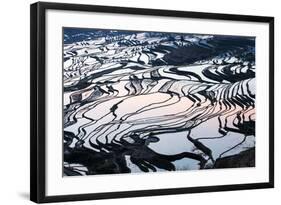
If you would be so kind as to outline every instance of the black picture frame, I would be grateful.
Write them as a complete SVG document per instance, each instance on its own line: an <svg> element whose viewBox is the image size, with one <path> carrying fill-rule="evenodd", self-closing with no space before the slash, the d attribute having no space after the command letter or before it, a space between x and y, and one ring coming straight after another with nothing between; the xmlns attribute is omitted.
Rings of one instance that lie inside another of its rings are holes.
<svg viewBox="0 0 281 205"><path fill-rule="evenodd" d="M163 10L136 8L115 7L90 5L75 4L55 3L39 2L31 5L30 10L30 102L30 200L39 203L84 200L91 200L115 198L148 196L191 193L253 189L270 188L274 188L274 18L261 16L237 15L181 11ZM235 184L212 186L161 189L155 190L128 191L122 192L96 193L67 195L51 196L46 196L46 182L45 178L46 174L45 155L46 147L46 129L45 125L46 107L46 98L45 94L46 84L45 78L46 70L45 65L46 61L45 57L46 17L46 9L76 11L131 14L174 17L203 19L227 20L232 21L263 22L269 24L269 90L269 135L269 181L261 183Z"/></svg>

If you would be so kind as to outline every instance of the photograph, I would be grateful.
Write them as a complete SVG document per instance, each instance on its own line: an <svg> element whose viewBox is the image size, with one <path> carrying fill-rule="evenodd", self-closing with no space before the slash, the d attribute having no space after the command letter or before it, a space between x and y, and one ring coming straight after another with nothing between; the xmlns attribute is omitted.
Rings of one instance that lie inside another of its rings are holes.
<svg viewBox="0 0 281 205"><path fill-rule="evenodd" d="M74 176L135 173L199 170L255 167L256 77L256 36L221 35L215 34L124 30L91 28L63 27L62 63L63 75L62 87L63 91L63 171L63 176Z"/></svg>
<svg viewBox="0 0 281 205"><path fill-rule="evenodd" d="M274 17L270 16L243 14L165 9L102 5L37 2L30 6L30 117L30 200L38 203L57 202L196 193L273 188L274 184Z"/></svg>

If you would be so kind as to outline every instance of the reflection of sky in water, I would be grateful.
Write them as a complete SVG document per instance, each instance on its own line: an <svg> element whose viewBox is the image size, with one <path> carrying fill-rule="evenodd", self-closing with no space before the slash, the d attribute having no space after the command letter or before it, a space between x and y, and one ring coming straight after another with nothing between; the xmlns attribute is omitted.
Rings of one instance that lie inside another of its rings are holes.
<svg viewBox="0 0 281 205"><path fill-rule="evenodd" d="M213 118L205 122L200 125L192 130L191 135L194 139L201 138L211 138L199 140L205 145L210 148L215 159L219 157L222 153L240 143L243 141L245 136L242 134L230 132L225 136L221 138L215 138L221 136L218 132L218 122L217 118ZM187 132L187 131L170 134L164 134L158 135L160 141L156 143L150 143L149 146L150 148L159 153L165 154L169 155L187 151L190 152L194 152L195 147L191 142L187 140ZM255 146L255 136L248 136L244 142L240 145L229 151L223 155L223 157L240 153L242 151ZM186 167L191 166L186 162L190 162L192 167L197 166L198 162L193 160L179 160L175 163L178 167L178 168L186 166ZM198 153L202 153L201 151L197 150Z"/></svg>
<svg viewBox="0 0 281 205"><path fill-rule="evenodd" d="M255 136L244 137L243 129L237 132L238 116L243 113L242 124L255 119L254 99L255 91L255 57L254 44L255 38L238 36L208 35L123 31L65 28L64 33L64 89L64 108L67 116L64 120L67 124L64 130L72 132L76 137L68 147L75 149L75 143L80 139L84 141L84 146L100 153L104 151L118 155L115 143L124 148L129 149L127 145L122 144L122 138L136 150L141 149L143 153L135 152L145 159L150 156L145 146L160 154L167 155L177 155L181 153L188 152L200 155L207 159L207 155L202 153L204 149L194 142L199 142L211 150L214 158L218 158L223 152L225 156L237 154L246 149L255 146ZM178 170L199 169L198 161L186 157L172 162ZM134 172L140 172L140 168L129 159L134 151L124 153L127 165ZM154 135L160 140L148 143L149 135ZM108 166L101 161L97 166ZM190 139L186 138L190 128ZM196 158L204 164L204 160ZM221 119L222 127L218 126Z"/></svg>
<svg viewBox="0 0 281 205"><path fill-rule="evenodd" d="M170 127L174 121L177 125L179 119L175 113L181 113L182 118L181 122L184 123L188 120L185 115L193 105L191 101L185 97L180 98L162 93L153 93L153 94L134 96L127 99L127 97L115 98L105 101L96 106L94 102L92 105L94 107L89 109L89 105L79 108L81 109L80 113L84 113L84 115L93 119L97 119L102 118L92 125L85 127L86 133L91 133L90 137L101 135L99 139L105 143L104 135L108 135L109 139L118 138L131 131L137 130L149 125L169 124ZM244 135L239 133L229 132L226 136L219 138L221 135L218 131L219 125L217 117L213 117L192 129L191 133L191 137L195 139L200 138L211 138L199 140L205 145L212 150L212 154L215 159L227 150L240 143L244 140ZM187 131L172 133L157 135L161 141L155 143L151 143L147 146L158 153L169 155L177 154L183 152L192 152L203 153L199 149L196 150L194 145L187 138ZM190 159L184 158L173 162L177 169L199 169L198 161ZM250 147L255 146L255 138L253 137L247 137L244 143L223 155L226 156L238 153ZM118 117L113 121L114 117L110 114L105 116L109 111L112 105L125 99L124 103L119 104L118 108L115 113L118 116L128 116L119 128L119 119ZM66 128L65 130L75 132L77 135L79 126L80 126L90 122L84 118L80 117L76 123ZM92 132L95 128L109 122L111 125L117 123L106 130L106 126L103 130ZM255 113L254 109L245 114L246 118L251 114ZM229 122L233 120L235 115L228 118ZM231 112L235 113L241 109L237 108L237 110L232 110ZM130 116L130 114L137 111L140 112ZM89 142L84 145L90 148ZM95 142L95 138L91 138L91 142ZM220 111L217 106L214 111ZM207 106L208 102L201 104ZM137 167L133 168L137 171ZM78 111L78 117L80 116Z"/></svg>

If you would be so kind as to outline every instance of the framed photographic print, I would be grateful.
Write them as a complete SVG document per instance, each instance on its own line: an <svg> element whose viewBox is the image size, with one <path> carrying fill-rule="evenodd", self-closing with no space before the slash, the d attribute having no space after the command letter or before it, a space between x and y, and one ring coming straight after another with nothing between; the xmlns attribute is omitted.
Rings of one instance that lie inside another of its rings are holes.
<svg viewBox="0 0 281 205"><path fill-rule="evenodd" d="M272 188L274 184L274 17L222 14L118 7L40 2L31 5L31 183L31 200L38 203L51 202L145 196L265 188Z"/></svg>

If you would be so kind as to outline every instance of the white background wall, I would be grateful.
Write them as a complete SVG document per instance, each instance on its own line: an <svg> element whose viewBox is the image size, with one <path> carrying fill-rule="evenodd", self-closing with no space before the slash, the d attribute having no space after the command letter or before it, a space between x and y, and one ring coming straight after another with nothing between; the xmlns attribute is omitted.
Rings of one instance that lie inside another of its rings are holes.
<svg viewBox="0 0 281 205"><path fill-rule="evenodd" d="M1 2L0 11L1 16L0 21L1 25L0 30L0 139L0 204L32 204L28 201L29 195L29 4L35 2L29 0L25 1L21 0L7 0ZM280 52L281 18L280 7L277 0L272 1L268 0L234 0L230 1L222 0L172 0L168 1L162 0L98 0L70 1L60 0L61 2L119 6L139 7L180 10L256 15L266 15L275 17L275 81L276 79L275 87L276 91L275 100L275 124L276 128L275 135L275 139L276 189L227 192L181 195L173 196L149 197L107 200L64 203L62 204L98 204L102 205L115 204L169 204L226 204L230 205L235 204L260 204L271 203L280 199L281 181L280 171L281 167L280 159L281 153L280 145L281 141L279 137L281 132L279 128L281 120L277 117L281 114L280 106L281 96L279 89L281 82L279 79L281 76L280 63Z"/></svg>

